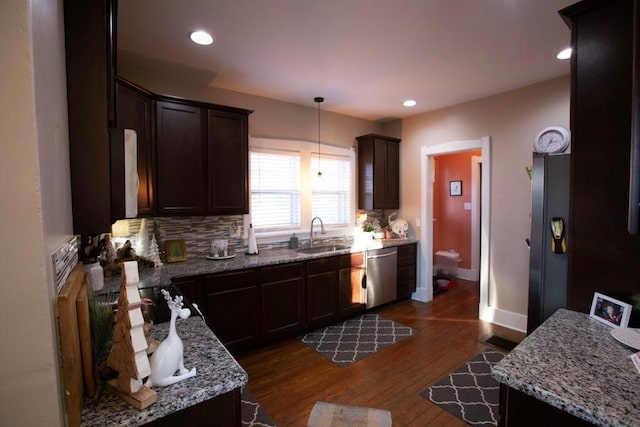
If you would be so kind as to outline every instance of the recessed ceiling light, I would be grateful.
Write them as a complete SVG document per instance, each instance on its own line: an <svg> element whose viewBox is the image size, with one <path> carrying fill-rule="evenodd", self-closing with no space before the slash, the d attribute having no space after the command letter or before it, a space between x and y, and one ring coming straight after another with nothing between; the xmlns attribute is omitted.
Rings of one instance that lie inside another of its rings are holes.
<svg viewBox="0 0 640 427"><path fill-rule="evenodd" d="M565 60L570 58L572 53L572 48L569 47L569 48L564 49L557 54L557 59Z"/></svg>
<svg viewBox="0 0 640 427"><path fill-rule="evenodd" d="M418 104L417 103L415 100L410 99L403 101L403 106L408 107L412 107Z"/></svg>
<svg viewBox="0 0 640 427"><path fill-rule="evenodd" d="M204 31L195 31L190 33L189 36L192 41L197 44L202 45L211 45L213 42L213 37L208 33Z"/></svg>

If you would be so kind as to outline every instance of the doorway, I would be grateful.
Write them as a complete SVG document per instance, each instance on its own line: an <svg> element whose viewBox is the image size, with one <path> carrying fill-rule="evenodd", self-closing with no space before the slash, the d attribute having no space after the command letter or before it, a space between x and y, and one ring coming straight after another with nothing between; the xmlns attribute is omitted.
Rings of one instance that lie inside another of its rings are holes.
<svg viewBox="0 0 640 427"><path fill-rule="evenodd" d="M433 156L435 168L433 184L433 231L432 238L434 251L436 255L441 251L455 250L461 257L457 270L457 278L479 283L480 229L479 225L481 189L480 185L481 177L480 170L482 158L480 150L474 150ZM449 188L453 185L458 187L457 191ZM434 287L434 292L439 288Z"/></svg>
<svg viewBox="0 0 640 427"><path fill-rule="evenodd" d="M420 239L421 256L418 277L419 286L414 295L414 299L426 302L433 299L433 223L434 216L433 185L435 174L435 156L480 150L482 154L480 159L476 158L472 163L472 179L476 174L472 189L472 199L479 196L479 203L475 203L476 211L473 210L474 200L472 200L472 218L477 218L477 222L472 221L472 235L476 235L480 240L479 244L472 244L472 248L476 248L471 254L473 270L474 260L478 263L480 288L480 319L486 318L488 307L489 267L490 217L490 205L491 141L489 136L473 140L453 141L433 146L422 146L421 151L421 210L420 221L422 225Z"/></svg>

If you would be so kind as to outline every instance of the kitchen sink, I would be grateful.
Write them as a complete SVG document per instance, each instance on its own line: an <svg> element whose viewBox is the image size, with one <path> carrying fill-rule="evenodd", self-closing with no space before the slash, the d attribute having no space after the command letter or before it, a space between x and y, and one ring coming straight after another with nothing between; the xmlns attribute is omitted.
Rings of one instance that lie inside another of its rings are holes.
<svg viewBox="0 0 640 427"><path fill-rule="evenodd" d="M308 254L327 253L350 249L350 246L344 245L324 245L320 246L307 247L296 249L297 252Z"/></svg>

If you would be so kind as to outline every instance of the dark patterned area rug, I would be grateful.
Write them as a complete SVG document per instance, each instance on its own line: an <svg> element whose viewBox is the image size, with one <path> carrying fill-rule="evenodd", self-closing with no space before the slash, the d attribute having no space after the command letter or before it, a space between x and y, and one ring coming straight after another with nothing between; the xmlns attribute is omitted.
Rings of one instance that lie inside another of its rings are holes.
<svg viewBox="0 0 640 427"><path fill-rule="evenodd" d="M268 416L261 407L253 395L244 387L241 394L241 411L242 425L252 427L276 427L275 423Z"/></svg>
<svg viewBox="0 0 640 427"><path fill-rule="evenodd" d="M411 328L388 319L383 318L375 314L366 314L304 335L299 338L302 342L339 366L344 367L411 336L414 332Z"/></svg>
<svg viewBox="0 0 640 427"><path fill-rule="evenodd" d="M491 368L504 357L505 353L493 350L486 350L463 364L424 391L420 395L436 404L448 412L473 426L486 426L497 425L499 398L499 384L491 375Z"/></svg>

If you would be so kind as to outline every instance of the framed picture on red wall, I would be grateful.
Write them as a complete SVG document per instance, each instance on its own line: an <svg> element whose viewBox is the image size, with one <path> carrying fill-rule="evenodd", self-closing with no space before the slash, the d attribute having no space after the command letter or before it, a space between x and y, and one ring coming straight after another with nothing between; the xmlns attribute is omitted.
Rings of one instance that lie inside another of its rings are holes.
<svg viewBox="0 0 640 427"><path fill-rule="evenodd" d="M461 196L462 194L462 181L460 180L454 180L449 182L449 190L450 196Z"/></svg>

